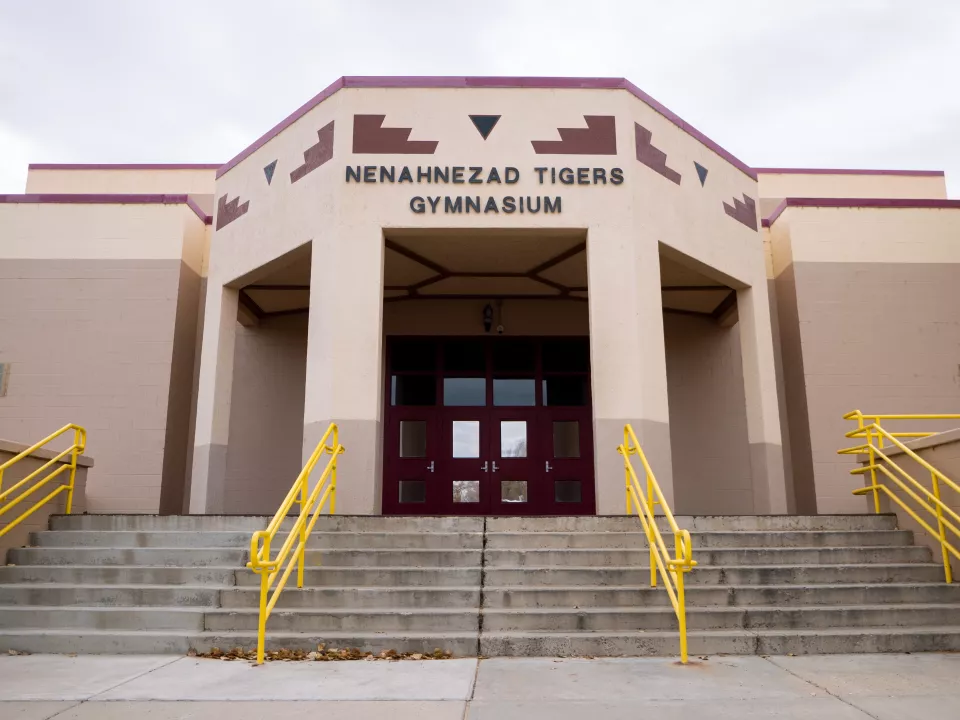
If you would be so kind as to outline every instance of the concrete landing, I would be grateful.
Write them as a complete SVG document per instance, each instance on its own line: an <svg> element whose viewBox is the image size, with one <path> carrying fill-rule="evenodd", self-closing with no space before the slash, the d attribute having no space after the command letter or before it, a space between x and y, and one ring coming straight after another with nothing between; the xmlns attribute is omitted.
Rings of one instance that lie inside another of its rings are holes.
<svg viewBox="0 0 960 720"><path fill-rule="evenodd" d="M278 716L286 711L315 711L332 720L362 720L387 717L397 720L576 720L600 713L607 720L629 720L648 715L668 720L692 717L754 719L773 717L795 720L923 720L954 717L960 702L960 654L899 655L854 655L808 657L716 656L683 666L665 658L605 658L597 659L507 658L418 662L273 662L259 668L248 663L164 656L79 656L40 655L0 657L0 716L6 720L108 720L141 716L159 720L225 716L238 720Z"/></svg>

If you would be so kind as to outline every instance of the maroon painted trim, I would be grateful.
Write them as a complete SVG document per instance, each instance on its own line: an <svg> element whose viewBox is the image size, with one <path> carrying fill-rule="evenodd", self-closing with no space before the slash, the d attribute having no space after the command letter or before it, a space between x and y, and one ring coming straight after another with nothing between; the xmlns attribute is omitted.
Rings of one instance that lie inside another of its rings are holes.
<svg viewBox="0 0 960 720"><path fill-rule="evenodd" d="M798 168L753 168L757 174L798 174L821 175L870 175L893 176L944 177L946 173L942 170L929 170L855 169Z"/></svg>
<svg viewBox="0 0 960 720"><path fill-rule="evenodd" d="M28 170L214 170L219 168L222 164L164 164L160 163L152 164L101 164L71 164L49 163L32 163L28 165Z"/></svg>
<svg viewBox="0 0 960 720"><path fill-rule="evenodd" d="M26 204L30 203L41 204L185 204L207 225L212 224L212 217L203 212L191 196L183 194L176 195L158 194L5 194L0 196L0 203L7 204Z"/></svg>
<svg viewBox="0 0 960 720"><path fill-rule="evenodd" d="M762 227L770 227L787 207L851 208L858 209L862 208L885 209L960 209L960 199L899 199L879 198L875 199L837 198L785 198L768 217L762 220Z"/></svg>
<svg viewBox="0 0 960 720"><path fill-rule="evenodd" d="M338 79L264 134L243 151L219 168L215 177L219 178L322 102L343 88L495 88L556 89L624 89L650 106L654 110L754 180L758 178L754 170L624 78L514 77L454 77L432 76L411 77L359 76L346 76Z"/></svg>

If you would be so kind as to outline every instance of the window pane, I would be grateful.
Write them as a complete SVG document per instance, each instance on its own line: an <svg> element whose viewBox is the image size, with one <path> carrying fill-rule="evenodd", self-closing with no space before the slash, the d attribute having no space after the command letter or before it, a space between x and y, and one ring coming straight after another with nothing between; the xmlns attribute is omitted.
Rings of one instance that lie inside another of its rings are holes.
<svg viewBox="0 0 960 720"><path fill-rule="evenodd" d="M452 458L480 458L480 421L452 421Z"/></svg>
<svg viewBox="0 0 960 720"><path fill-rule="evenodd" d="M581 482L578 480L564 480L560 481L555 481L555 502L562 503L574 503L581 502Z"/></svg>
<svg viewBox="0 0 960 720"><path fill-rule="evenodd" d="M555 458L580 458L579 437L579 421L553 421L553 449Z"/></svg>
<svg viewBox="0 0 960 720"><path fill-rule="evenodd" d="M531 373L535 371L535 345L531 342L526 340L506 339L495 339L492 347L493 363L493 373Z"/></svg>
<svg viewBox="0 0 960 720"><path fill-rule="evenodd" d="M443 383L444 391L444 406L477 406L481 407L486 405L486 378L444 378Z"/></svg>
<svg viewBox="0 0 960 720"><path fill-rule="evenodd" d="M587 378L583 376L556 376L543 379L543 405L548 406L585 406L587 402Z"/></svg>
<svg viewBox="0 0 960 720"><path fill-rule="evenodd" d="M534 406L536 402L535 395L535 379L493 379L493 386L494 406Z"/></svg>
<svg viewBox="0 0 960 720"><path fill-rule="evenodd" d="M528 501L527 488L527 481L516 481L510 480L508 481L501 481L501 502L508 503L522 503Z"/></svg>
<svg viewBox="0 0 960 720"><path fill-rule="evenodd" d="M434 376L416 376L394 375L391 379L391 404L395 406L431 406L436 404L436 382Z"/></svg>
<svg viewBox="0 0 960 720"><path fill-rule="evenodd" d="M522 458L527 457L527 425L526 421L501 421L500 426L500 441L501 449L500 453L502 458Z"/></svg>
<svg viewBox="0 0 960 720"><path fill-rule="evenodd" d="M421 503L425 502L426 488L426 483L422 480L401 480L399 484L399 501L402 503Z"/></svg>
<svg viewBox="0 0 960 720"><path fill-rule="evenodd" d="M453 503L474 503L479 502L479 481L453 481Z"/></svg>
<svg viewBox="0 0 960 720"><path fill-rule="evenodd" d="M426 439L427 423L424 421L400 421L400 457L405 458L421 458L426 457Z"/></svg>
<svg viewBox="0 0 960 720"><path fill-rule="evenodd" d="M415 339L409 340L392 340L390 346L390 368L392 372L414 371L431 372L435 370L436 360L435 344L431 340Z"/></svg>
<svg viewBox="0 0 960 720"><path fill-rule="evenodd" d="M569 338L567 339L549 340L543 342L543 372L587 372L589 368L589 341L585 338Z"/></svg>
<svg viewBox="0 0 960 720"><path fill-rule="evenodd" d="M485 345L483 341L477 340L451 340L444 343L444 370L448 372L476 373L485 373L486 367Z"/></svg>

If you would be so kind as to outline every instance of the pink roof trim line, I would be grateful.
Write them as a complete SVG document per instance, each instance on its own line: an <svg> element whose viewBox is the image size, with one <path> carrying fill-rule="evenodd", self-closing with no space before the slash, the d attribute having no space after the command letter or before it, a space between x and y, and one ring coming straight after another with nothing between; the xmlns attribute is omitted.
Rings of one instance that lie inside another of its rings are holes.
<svg viewBox="0 0 960 720"><path fill-rule="evenodd" d="M188 207L207 225L212 224L212 216L207 215L194 200L190 195L138 194L5 194L0 196L0 204L27 204L31 203L46 204L184 204Z"/></svg>
<svg viewBox="0 0 960 720"><path fill-rule="evenodd" d="M28 170L215 170L222 166L217 163L208 164L194 163L64 163L32 163L28 165Z"/></svg>
<svg viewBox="0 0 960 720"><path fill-rule="evenodd" d="M785 198L768 217L763 219L761 223L763 227L770 227L787 207L802 207L868 209L960 209L960 200L954 199L898 199L876 198L859 199L853 198Z"/></svg>
<svg viewBox="0 0 960 720"><path fill-rule="evenodd" d="M798 174L821 175L870 175L893 176L940 177L945 176L945 172L941 170L905 170L883 169L838 169L816 168L753 168L757 174Z"/></svg>
<svg viewBox="0 0 960 720"><path fill-rule="evenodd" d="M757 176L755 171L667 108L624 78L517 77L405 76L346 76L338 79L264 134L236 156L219 168L216 177L221 177L319 104L343 88L496 88L519 89L621 89L626 90L684 131L740 170L750 178L756 180Z"/></svg>

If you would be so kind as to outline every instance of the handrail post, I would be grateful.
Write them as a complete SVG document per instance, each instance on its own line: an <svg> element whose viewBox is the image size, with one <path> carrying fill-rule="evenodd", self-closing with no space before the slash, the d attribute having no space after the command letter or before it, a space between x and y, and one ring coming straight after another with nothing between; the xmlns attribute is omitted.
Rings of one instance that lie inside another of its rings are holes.
<svg viewBox="0 0 960 720"><path fill-rule="evenodd" d="M622 453L624 461L625 488L626 500L626 509L627 515L633 515L633 506L631 488L631 484L629 468L629 438L627 430L625 426L624 431L623 449Z"/></svg>
<svg viewBox="0 0 960 720"><path fill-rule="evenodd" d="M879 490L877 481L876 460L873 443L873 434L870 428L866 428L866 433L868 450L870 462L870 466L871 484L873 491L874 504L875 514L880 514L881 510ZM862 428L862 415L859 419Z"/></svg>
<svg viewBox="0 0 960 720"><path fill-rule="evenodd" d="M65 508L65 514L70 515L72 512L72 507L74 492L78 457L80 450L80 442L81 438L79 429L74 430L75 435L74 442L73 451L71 455L71 464Z"/></svg>
<svg viewBox="0 0 960 720"><path fill-rule="evenodd" d="M685 605L684 577L685 573L684 568L677 567L675 573L675 579L677 590L678 612L677 612L680 641L681 659L682 664L687 664L688 660L687 635Z"/></svg>
<svg viewBox="0 0 960 720"><path fill-rule="evenodd" d="M306 525L307 527L307 520L305 516L307 512L307 508L309 480L309 472L302 478L300 492L300 506L299 521L300 525L299 536L299 548L297 554L297 561L298 565L297 574L297 588L303 588L304 574L305 549L307 538Z"/></svg>
<svg viewBox="0 0 960 720"><path fill-rule="evenodd" d="M337 468L339 441L339 435L338 426L334 425L333 432L333 445L331 465L330 494L330 507L329 514L335 515L337 486Z"/></svg>
<svg viewBox="0 0 960 720"><path fill-rule="evenodd" d="M936 506L936 511L941 552L944 569L946 583L952 583L952 570L950 557L947 551L947 544L945 528L943 519L942 508L939 502L941 500L939 479L935 473L931 472L933 488L933 492L938 502Z"/></svg>
<svg viewBox="0 0 960 720"><path fill-rule="evenodd" d="M261 567L260 574L261 581L260 586L260 607L258 623L257 665L264 663L265 643L265 636L267 617L267 602L270 586L270 579L273 572L266 572ZM263 539L263 544L260 557L267 562L269 562L270 556L270 539L269 535L265 535Z"/></svg>
<svg viewBox="0 0 960 720"><path fill-rule="evenodd" d="M647 510L649 522L648 527L648 544L650 548L649 556L651 580L651 587L657 587L657 572L655 552L655 527L656 519L654 509L654 495L653 480L649 471L646 473L647 487Z"/></svg>

